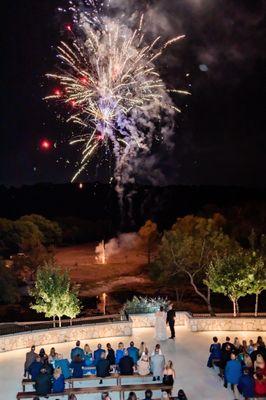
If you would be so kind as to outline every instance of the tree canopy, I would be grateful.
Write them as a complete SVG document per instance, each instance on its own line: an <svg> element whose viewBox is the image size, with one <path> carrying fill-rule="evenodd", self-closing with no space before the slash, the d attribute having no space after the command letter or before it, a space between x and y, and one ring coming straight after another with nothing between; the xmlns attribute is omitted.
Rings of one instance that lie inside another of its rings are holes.
<svg viewBox="0 0 266 400"><path fill-rule="evenodd" d="M30 222L37 226L42 235L42 239L41 241L43 245L47 246L52 245L56 245L60 243L62 239L62 231L58 223L54 221L52 221L40 215L36 214L29 214L31 215L26 215L20 218L20 221Z"/></svg>
<svg viewBox="0 0 266 400"><path fill-rule="evenodd" d="M45 263L45 264L37 270L35 286L29 293L35 298L35 304L31 304L31 308L36 310L37 312L44 313L46 317L59 317L59 325L61 325L61 317L66 316L73 319L80 311L80 303L75 288L71 288L70 278L67 272L60 269L57 265Z"/></svg>

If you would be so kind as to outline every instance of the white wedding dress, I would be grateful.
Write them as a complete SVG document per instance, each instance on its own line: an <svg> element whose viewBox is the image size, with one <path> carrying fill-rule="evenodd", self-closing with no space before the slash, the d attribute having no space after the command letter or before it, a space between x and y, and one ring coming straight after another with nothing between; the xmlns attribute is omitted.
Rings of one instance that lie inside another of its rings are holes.
<svg viewBox="0 0 266 400"><path fill-rule="evenodd" d="M155 315L155 338L160 341L163 341L167 339L166 319L167 315L166 312L162 311L157 311Z"/></svg>

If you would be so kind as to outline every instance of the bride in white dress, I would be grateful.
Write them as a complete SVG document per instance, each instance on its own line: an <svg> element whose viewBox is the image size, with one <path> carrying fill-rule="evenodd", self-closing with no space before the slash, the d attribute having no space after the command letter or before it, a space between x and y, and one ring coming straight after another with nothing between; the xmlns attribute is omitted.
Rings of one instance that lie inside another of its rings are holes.
<svg viewBox="0 0 266 400"><path fill-rule="evenodd" d="M162 306L161 306L159 312L158 310L155 314L155 338L160 341L163 341L167 339L166 320L167 315Z"/></svg>

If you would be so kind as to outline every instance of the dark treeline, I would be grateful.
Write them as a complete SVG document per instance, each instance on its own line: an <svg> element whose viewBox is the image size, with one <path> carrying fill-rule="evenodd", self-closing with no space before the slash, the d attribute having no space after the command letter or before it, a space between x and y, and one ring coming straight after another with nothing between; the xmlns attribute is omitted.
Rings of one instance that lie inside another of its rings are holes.
<svg viewBox="0 0 266 400"><path fill-rule="evenodd" d="M66 227L76 225L87 227L85 221L90 221L93 227L94 235L85 235L87 240L96 239L103 234L102 229L97 235L97 227L104 226L105 236L110 237L119 231L136 230L149 218L157 223L160 230L167 229L174 223L177 217L192 214L207 216L219 212L238 225L241 221L242 229L250 231L250 227L256 227L260 231L265 231L266 219L266 189L233 187L199 186L174 186L158 187L133 185L125 187L123 207L121 212L117 195L114 186L105 184L96 183L92 184L84 184L81 190L77 184L38 184L31 186L23 186L19 188L0 186L1 206L0 217L15 219L27 214L35 213L60 222L61 226Z"/></svg>

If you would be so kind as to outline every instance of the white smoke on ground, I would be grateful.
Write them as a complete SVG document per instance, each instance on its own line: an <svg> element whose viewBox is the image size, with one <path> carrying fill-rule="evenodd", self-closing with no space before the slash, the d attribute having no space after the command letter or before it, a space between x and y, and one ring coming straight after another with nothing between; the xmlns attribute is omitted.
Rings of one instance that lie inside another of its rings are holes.
<svg viewBox="0 0 266 400"><path fill-rule="evenodd" d="M102 242L97 245L95 249L96 260L99 264L103 262L99 261L103 259L103 252L104 250L105 264L110 260L112 256L131 250L140 248L141 244L141 240L139 236L136 232L131 232L129 233L123 233L105 243L103 248Z"/></svg>

